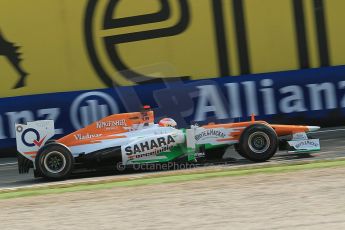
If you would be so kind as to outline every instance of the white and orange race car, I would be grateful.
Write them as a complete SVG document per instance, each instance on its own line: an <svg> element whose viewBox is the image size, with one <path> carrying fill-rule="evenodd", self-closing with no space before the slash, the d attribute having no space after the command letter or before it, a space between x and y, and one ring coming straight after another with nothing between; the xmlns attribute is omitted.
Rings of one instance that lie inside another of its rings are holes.
<svg viewBox="0 0 345 230"><path fill-rule="evenodd" d="M320 149L319 139L308 139L307 132L318 130L319 126L275 125L270 124L264 121L256 121L253 115L251 121L234 123L218 124L210 124L202 126L193 125L187 129L177 129L175 120L168 118L162 119L158 124L154 124L154 112L147 106L140 112L126 113L112 115L104 118L57 140L48 140L54 136L54 122L50 120L35 121L15 125L18 156L19 173L26 173L33 167L35 177L44 177L52 179L60 179L67 178L74 170L82 168L88 169L107 166L114 167L119 163L123 165L162 163L179 161L194 162L199 158L213 159L217 157L221 158L227 147L233 145L239 154L248 159L255 162L260 162L268 160L277 152L278 146L285 146L288 151L314 151Z"/></svg>

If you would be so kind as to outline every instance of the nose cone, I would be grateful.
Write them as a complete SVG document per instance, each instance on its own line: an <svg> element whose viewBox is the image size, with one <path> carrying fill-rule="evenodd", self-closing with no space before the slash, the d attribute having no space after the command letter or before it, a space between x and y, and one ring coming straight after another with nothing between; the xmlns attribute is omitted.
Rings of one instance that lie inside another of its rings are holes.
<svg viewBox="0 0 345 230"><path fill-rule="evenodd" d="M320 127L318 126L307 126L307 127L309 130L309 132L316 131L320 129Z"/></svg>

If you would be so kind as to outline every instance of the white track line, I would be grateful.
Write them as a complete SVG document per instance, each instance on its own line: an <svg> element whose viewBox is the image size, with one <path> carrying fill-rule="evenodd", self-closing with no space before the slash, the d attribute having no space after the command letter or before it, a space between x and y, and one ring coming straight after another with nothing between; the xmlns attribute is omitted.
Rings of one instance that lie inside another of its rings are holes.
<svg viewBox="0 0 345 230"><path fill-rule="evenodd" d="M0 168L2 166L6 166L17 165L17 162L9 162L11 163L6 163L0 164Z"/></svg>
<svg viewBox="0 0 345 230"><path fill-rule="evenodd" d="M309 133L321 133L334 132L341 131L345 131L345 129L335 129L333 130L323 130L311 132Z"/></svg>
<svg viewBox="0 0 345 230"><path fill-rule="evenodd" d="M209 166L205 168L203 167L199 168L183 169L176 171L167 171L147 173L141 173L118 175L106 176L95 178L84 178L66 181L51 182L43 183L38 183L29 185L25 185L13 187L1 187L0 191L14 191L22 189L36 189L53 188L57 186L66 185L72 186L75 185L86 185L90 183L107 183L123 181L128 181L136 179L142 179L149 178L153 174L164 176L168 175L172 175L186 174L198 172L205 173L219 170L231 166L229 170L238 169L255 168L256 166L260 167L273 166L283 166L296 165L297 161L285 163L281 161L280 162L267 162L264 166L259 163L252 164L246 165L234 165L230 164ZM311 159L307 159L305 160L299 161L299 164L304 163L310 163L316 160ZM340 157L335 160L344 160L345 157ZM329 158L321 160L333 160L335 159Z"/></svg>

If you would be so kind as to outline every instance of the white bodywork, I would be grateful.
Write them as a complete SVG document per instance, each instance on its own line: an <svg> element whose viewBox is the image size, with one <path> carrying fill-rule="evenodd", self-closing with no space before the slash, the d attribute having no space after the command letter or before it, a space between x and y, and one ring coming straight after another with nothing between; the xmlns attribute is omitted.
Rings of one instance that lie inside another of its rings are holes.
<svg viewBox="0 0 345 230"><path fill-rule="evenodd" d="M293 137L291 141L288 141L288 144L296 150L288 151L290 152L295 152L312 151L316 151L320 150L320 143L319 139L308 139L307 135L303 132L304 133L297 133L293 134Z"/></svg>
<svg viewBox="0 0 345 230"><path fill-rule="evenodd" d="M186 134L181 130L171 127L164 127L152 123L147 126L143 126L135 130L127 132L104 136L98 134L103 137L99 140L93 140L86 144L68 146L73 156L76 157L82 154L88 154L96 151L114 147L121 147L122 162L124 165L131 164L141 161L158 161L167 159L167 155L158 153L165 152L169 152L174 147L181 144L185 144L185 149L184 153L188 154L188 159L193 159L198 153L195 152L197 145L231 145L239 142L238 134L243 131L245 127L228 128L220 127L211 127L207 128L195 126L191 126L191 128L186 130ZM16 138L18 151L29 160L34 161L37 152L50 138L54 136L54 122L50 120L44 120L42 121L29 122L26 124L16 124ZM320 150L320 143L318 139L309 139L305 133L294 133L291 141L287 141L289 145L294 148L294 152Z"/></svg>
<svg viewBox="0 0 345 230"><path fill-rule="evenodd" d="M25 124L15 124L16 134L16 138L17 150L25 157L30 160L34 161L37 152L49 139L53 137L55 133L54 128L54 121L50 120L40 120L42 121L28 122Z"/></svg>
<svg viewBox="0 0 345 230"><path fill-rule="evenodd" d="M180 130L176 129L172 127L162 127L158 125L154 124L147 127L134 131L124 133L116 134L109 136L109 139L102 140L99 142L91 144L85 144L77 146L71 146L70 149L73 156L77 156L80 154L86 154L100 150L117 146L121 146L122 162L124 165L133 163L133 160L144 160L159 159L153 152L159 152L183 143L185 142L184 133ZM129 148L133 148L137 145L145 147L141 148L140 149L140 153L135 151L131 154L125 150ZM169 142L167 138L171 136L174 140ZM160 138L164 138L164 142L159 142ZM149 146L147 148L146 145L148 142ZM159 146L155 146L155 142ZM154 150L152 147L154 145Z"/></svg>

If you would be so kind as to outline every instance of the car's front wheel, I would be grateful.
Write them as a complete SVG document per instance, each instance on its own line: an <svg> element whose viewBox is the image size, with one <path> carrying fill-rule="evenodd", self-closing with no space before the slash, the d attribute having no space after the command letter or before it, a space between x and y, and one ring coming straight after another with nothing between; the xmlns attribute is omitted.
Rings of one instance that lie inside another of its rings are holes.
<svg viewBox="0 0 345 230"><path fill-rule="evenodd" d="M241 135L239 143L237 147L237 151L241 154L240 155L252 161L257 162L261 162L266 161L272 157L276 153L278 146L278 140L277 135L274 130L270 127L266 125L260 124L255 124L246 128Z"/></svg>
<svg viewBox="0 0 345 230"><path fill-rule="evenodd" d="M73 169L74 163L73 157L69 150L63 146L56 144L50 144L37 154L35 162L37 173L42 176L46 178L51 179L58 180L67 178L71 173Z"/></svg>

